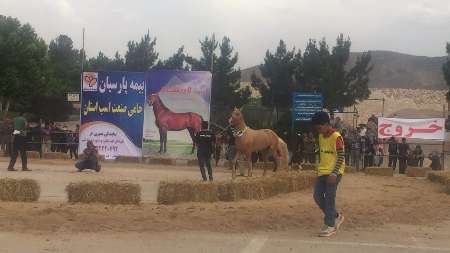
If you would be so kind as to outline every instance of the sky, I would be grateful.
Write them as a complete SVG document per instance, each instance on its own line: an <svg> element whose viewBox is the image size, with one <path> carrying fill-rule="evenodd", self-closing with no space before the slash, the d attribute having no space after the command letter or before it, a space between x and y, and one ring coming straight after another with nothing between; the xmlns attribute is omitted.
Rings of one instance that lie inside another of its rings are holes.
<svg viewBox="0 0 450 253"><path fill-rule="evenodd" d="M97 55L100 50L111 58L117 50L124 56L128 40L139 40L149 29L151 36L157 37L157 50L160 54L160 58L168 58L183 44L189 55L200 56L199 40L213 33L220 39L224 36L230 37L233 45L239 54L239 67L244 68L262 63L267 49L274 51L280 39L284 40L288 46L303 49L310 38L318 39L325 38L332 45L340 32L352 39L352 51L386 50L425 56L445 56L445 43L450 40L450 0L126 0L0 0L0 15L17 17L22 23L30 23L39 35L48 43L60 34L67 34L73 39L75 47L82 48L82 27L86 29L85 47L88 57Z"/></svg>

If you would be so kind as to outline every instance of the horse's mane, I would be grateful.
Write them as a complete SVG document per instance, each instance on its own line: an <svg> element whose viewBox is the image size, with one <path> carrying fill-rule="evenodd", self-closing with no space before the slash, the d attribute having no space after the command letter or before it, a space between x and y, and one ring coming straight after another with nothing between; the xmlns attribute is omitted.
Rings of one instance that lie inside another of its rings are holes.
<svg viewBox="0 0 450 253"><path fill-rule="evenodd" d="M156 95L158 102L158 103L161 107L163 110L170 111L164 104L161 99L158 95L154 94L155 97ZM154 111L156 109L153 104Z"/></svg>

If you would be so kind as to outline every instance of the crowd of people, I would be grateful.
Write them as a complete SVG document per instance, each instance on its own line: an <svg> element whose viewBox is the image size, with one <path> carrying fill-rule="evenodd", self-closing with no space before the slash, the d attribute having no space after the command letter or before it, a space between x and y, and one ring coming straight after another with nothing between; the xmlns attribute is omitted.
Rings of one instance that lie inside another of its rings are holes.
<svg viewBox="0 0 450 253"><path fill-rule="evenodd" d="M41 123L43 124L33 123L27 124L26 128L24 131L24 138L26 150L30 151L47 152L55 152L68 153L71 159L78 159L79 129L79 125L76 125L76 129L70 131L66 125L60 127L52 122L48 123ZM12 142L12 134L14 130L14 119L6 118L0 122L0 150L9 155Z"/></svg>
<svg viewBox="0 0 450 253"><path fill-rule="evenodd" d="M426 156L420 144L412 148L405 138L398 140L393 137L386 141L377 138L377 128L378 122L375 116L370 117L367 124L362 124L352 131L345 128L342 122L339 118L334 118L331 114L331 125L341 133L345 144L345 156L346 164L355 167L358 171L368 167L380 167L386 164L394 170L399 169L399 173L405 173L407 166L418 167L423 167L425 158L431 159L431 169L436 170L441 170L441 158L439 153L435 151ZM297 141L291 151L292 155L291 163L295 163L299 164L306 163L315 163L319 160L318 144L318 140L311 131L304 133L297 133ZM386 146L387 152L384 151Z"/></svg>

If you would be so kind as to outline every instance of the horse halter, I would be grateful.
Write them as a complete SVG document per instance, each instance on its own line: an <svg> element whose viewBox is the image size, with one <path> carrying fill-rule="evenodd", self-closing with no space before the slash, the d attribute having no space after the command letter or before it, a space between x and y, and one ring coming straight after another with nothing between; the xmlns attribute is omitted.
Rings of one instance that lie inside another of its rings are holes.
<svg viewBox="0 0 450 253"><path fill-rule="evenodd" d="M242 137L247 130L248 128L247 126L242 130L237 130L239 131L235 130L232 130L234 138L235 137Z"/></svg>

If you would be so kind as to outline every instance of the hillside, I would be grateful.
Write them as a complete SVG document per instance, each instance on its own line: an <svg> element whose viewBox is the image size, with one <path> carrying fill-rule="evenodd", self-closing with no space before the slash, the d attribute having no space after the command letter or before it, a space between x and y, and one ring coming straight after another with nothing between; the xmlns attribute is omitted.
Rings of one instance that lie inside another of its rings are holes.
<svg viewBox="0 0 450 253"><path fill-rule="evenodd" d="M447 87L444 80L442 72L442 66L446 59L446 57L430 57L410 55L387 51L371 51L373 68L370 77L369 88L394 88L417 89L430 89L435 90L444 89ZM258 76L260 73L257 66L242 70L241 82L249 84L251 75L254 71ZM357 57L361 53L352 53L351 57L348 64L349 66L353 65Z"/></svg>

